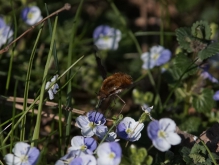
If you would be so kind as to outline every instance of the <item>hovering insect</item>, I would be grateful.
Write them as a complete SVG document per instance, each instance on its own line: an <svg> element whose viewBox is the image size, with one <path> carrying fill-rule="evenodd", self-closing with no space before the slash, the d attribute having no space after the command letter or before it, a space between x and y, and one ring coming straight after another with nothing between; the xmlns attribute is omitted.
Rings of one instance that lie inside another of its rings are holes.
<svg viewBox="0 0 219 165"><path fill-rule="evenodd" d="M124 100L123 100L117 95L125 89L129 88L133 83L132 77L130 75L123 73L119 72L115 73L110 76L106 77L106 73L105 69L101 63L101 59L95 54L96 59L100 72L101 70L101 74L104 80L103 81L100 89L98 93L97 92L97 97L99 101L97 108L99 107L103 100L112 96L115 96L119 98L124 104L120 112L121 113L126 104Z"/></svg>
<svg viewBox="0 0 219 165"><path fill-rule="evenodd" d="M121 92L125 89L129 87L133 82L132 81L132 77L124 73L118 72L119 73L114 73L114 74L104 79L104 80L98 94L98 99L103 100L111 96L111 95L115 95Z"/></svg>

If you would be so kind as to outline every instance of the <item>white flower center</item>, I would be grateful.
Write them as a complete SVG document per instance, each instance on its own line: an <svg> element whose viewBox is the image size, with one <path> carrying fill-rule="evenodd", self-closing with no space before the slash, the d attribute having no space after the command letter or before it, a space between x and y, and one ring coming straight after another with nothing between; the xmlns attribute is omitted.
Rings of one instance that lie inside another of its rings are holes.
<svg viewBox="0 0 219 165"><path fill-rule="evenodd" d="M157 60L160 55L159 53L154 53L156 54L153 54L152 58L153 60Z"/></svg>
<svg viewBox="0 0 219 165"><path fill-rule="evenodd" d="M28 19L32 19L33 17L33 13L29 12L27 16Z"/></svg>
<svg viewBox="0 0 219 165"><path fill-rule="evenodd" d="M132 135L134 132L131 128L127 128L126 131L126 132L128 135Z"/></svg>
<svg viewBox="0 0 219 165"><path fill-rule="evenodd" d="M113 152L112 151L109 155L110 160L111 159L114 159L115 157L115 153Z"/></svg>
<svg viewBox="0 0 219 165"><path fill-rule="evenodd" d="M28 156L27 155L23 155L20 157L20 161L23 163L28 162Z"/></svg>
<svg viewBox="0 0 219 165"><path fill-rule="evenodd" d="M96 126L94 123L95 122L90 122L89 125L90 128L94 129Z"/></svg>
<svg viewBox="0 0 219 165"><path fill-rule="evenodd" d="M159 131L158 132L158 137L165 138L167 135L165 131L161 130Z"/></svg>
<svg viewBox="0 0 219 165"><path fill-rule="evenodd" d="M81 148L82 151L84 151L88 148L87 147L86 145L82 145Z"/></svg>

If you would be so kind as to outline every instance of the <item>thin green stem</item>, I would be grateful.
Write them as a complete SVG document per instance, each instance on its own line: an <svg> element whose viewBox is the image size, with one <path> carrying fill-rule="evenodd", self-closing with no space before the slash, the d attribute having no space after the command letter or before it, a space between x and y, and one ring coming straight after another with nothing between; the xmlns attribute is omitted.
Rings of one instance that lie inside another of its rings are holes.
<svg viewBox="0 0 219 165"><path fill-rule="evenodd" d="M199 59L195 59L188 67L182 74L177 82L174 86L170 93L169 94L166 100L163 105L163 107L165 107L169 100L172 95L178 86L180 84L183 77L186 73L198 67L199 66L190 67Z"/></svg>
<svg viewBox="0 0 219 165"><path fill-rule="evenodd" d="M203 140L200 139L201 143L203 144L207 151L209 155L212 160L212 162L215 164L213 165L217 165L217 164L212 154L209 149L203 141Z"/></svg>
<svg viewBox="0 0 219 165"><path fill-rule="evenodd" d="M32 139L33 141L39 138L40 127L41 119L41 115L43 103L44 94L46 81L46 77L48 73L49 67L50 62L52 55L54 44L56 32L57 23L58 19L58 16L56 16L53 30L51 41L49 54L48 55L46 64L43 76L42 82L42 86L40 92L40 99L38 109L37 119L33 135ZM33 143L32 141L31 146L34 146L34 142Z"/></svg>

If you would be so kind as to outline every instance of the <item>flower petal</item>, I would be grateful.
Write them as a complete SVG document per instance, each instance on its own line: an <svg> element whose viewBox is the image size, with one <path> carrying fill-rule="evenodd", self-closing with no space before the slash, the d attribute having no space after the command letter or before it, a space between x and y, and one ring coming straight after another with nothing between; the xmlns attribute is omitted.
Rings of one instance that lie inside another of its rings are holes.
<svg viewBox="0 0 219 165"><path fill-rule="evenodd" d="M35 165L36 164L40 153L38 149L36 147L32 147L32 149L31 147L28 153L28 160L31 165Z"/></svg>
<svg viewBox="0 0 219 165"><path fill-rule="evenodd" d="M80 150L81 148L81 146L85 145L84 142L84 137L82 136L74 136L71 140L71 144L72 148L71 146L72 150Z"/></svg>
<svg viewBox="0 0 219 165"><path fill-rule="evenodd" d="M9 154L5 155L4 159L7 165L16 165L21 163L21 159L20 158L15 156L12 154Z"/></svg>
<svg viewBox="0 0 219 165"><path fill-rule="evenodd" d="M80 115L80 116L76 118L76 123L78 127L82 129L83 128L88 128L89 126L90 121L88 120L87 116L84 116Z"/></svg>
<svg viewBox="0 0 219 165"><path fill-rule="evenodd" d="M94 151L97 147L97 143L95 139L94 138L86 137L85 139L84 137L84 142L87 147L87 149L92 150L90 151Z"/></svg>
<svg viewBox="0 0 219 165"><path fill-rule="evenodd" d="M181 143L181 138L178 134L173 132L169 132L167 137L166 138L167 142L171 144L172 145L176 145Z"/></svg>
<svg viewBox="0 0 219 165"><path fill-rule="evenodd" d="M29 151L30 147L30 145L24 142L17 142L14 147L12 151L14 154L15 155L19 157L25 155L27 155Z"/></svg>
<svg viewBox="0 0 219 165"><path fill-rule="evenodd" d="M158 135L159 127L159 121L155 120L153 121L151 121L148 125L147 129L147 133L150 139L153 141L153 139L156 139Z"/></svg>
<svg viewBox="0 0 219 165"><path fill-rule="evenodd" d="M153 144L155 147L156 148L161 151L163 152L169 150L171 146L164 138L157 138L153 140Z"/></svg>
<svg viewBox="0 0 219 165"><path fill-rule="evenodd" d="M168 118L163 118L159 120L159 128L162 130L166 132L174 132L176 128L176 124L172 119Z"/></svg>

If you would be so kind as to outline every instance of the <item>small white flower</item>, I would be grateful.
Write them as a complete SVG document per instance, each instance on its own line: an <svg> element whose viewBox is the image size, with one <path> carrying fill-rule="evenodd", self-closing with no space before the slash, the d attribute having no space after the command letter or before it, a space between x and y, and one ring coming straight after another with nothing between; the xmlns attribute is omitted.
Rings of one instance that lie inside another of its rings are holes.
<svg viewBox="0 0 219 165"><path fill-rule="evenodd" d="M143 62L142 68L148 70L146 69L151 69L155 67L155 66L159 66L164 64L168 62L169 61L171 57L171 53L170 50L166 49L164 49L164 47L157 45L159 46L153 46L150 50L150 52L146 52L141 55L141 60L142 58Z"/></svg>
<svg viewBox="0 0 219 165"><path fill-rule="evenodd" d="M158 121L156 120L150 122L147 128L147 132L149 137L152 141L154 146L159 150L164 152L170 149L171 145L176 145L180 143L181 141L181 140L180 136L176 133L175 134L176 127L176 123L171 119L167 118L163 118Z"/></svg>
<svg viewBox="0 0 219 165"><path fill-rule="evenodd" d="M22 142L17 142L14 147L12 151L15 154L9 154L5 155L4 160L5 160L7 165L35 165L39 156L39 150L35 147L30 147L30 145L26 143Z"/></svg>
<svg viewBox="0 0 219 165"><path fill-rule="evenodd" d="M49 90L48 90L49 86L50 86L51 83L54 82L57 80L58 76L59 75L55 75L51 80L51 82L49 80L46 84L45 89L46 89L46 91L47 89L49 94L49 99L52 100L54 99L54 96L57 92L59 88L58 84L56 82Z"/></svg>
<svg viewBox="0 0 219 165"><path fill-rule="evenodd" d="M23 9L21 14L22 18L25 22L25 23L29 25L33 25L37 23L42 20L41 12L39 8L37 6L34 6L30 7L26 7Z"/></svg>
<svg viewBox="0 0 219 165"><path fill-rule="evenodd" d="M106 123L106 118L101 113L94 111L88 112L86 116L80 115L76 120L76 124L80 129L81 127L81 132L84 137L90 137L97 133L98 130L103 130L107 127L103 125Z"/></svg>
<svg viewBox="0 0 219 165"><path fill-rule="evenodd" d="M133 119L130 117L125 117L118 125L116 131L117 135L122 138L129 141L135 141L139 140L141 136L141 132L144 127L144 124L137 121L137 122Z"/></svg>
<svg viewBox="0 0 219 165"><path fill-rule="evenodd" d="M0 47L5 44L6 44L8 40L9 43L12 39L13 33L13 31L10 27L9 25L8 27L2 18L0 18Z"/></svg>
<svg viewBox="0 0 219 165"><path fill-rule="evenodd" d="M110 49L111 50L116 50L118 48L118 44L121 39L121 31L117 29L112 28L108 26L101 25L97 27L96 28L93 33L93 36L95 44L98 48L99 49L106 50Z"/></svg>
<svg viewBox="0 0 219 165"><path fill-rule="evenodd" d="M122 151L120 145L116 142L105 142L101 144L100 144L97 149L97 153L98 157L97 162L98 165L119 165L120 161L121 161Z"/></svg>

